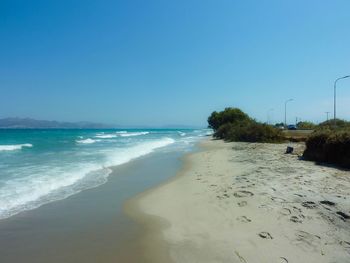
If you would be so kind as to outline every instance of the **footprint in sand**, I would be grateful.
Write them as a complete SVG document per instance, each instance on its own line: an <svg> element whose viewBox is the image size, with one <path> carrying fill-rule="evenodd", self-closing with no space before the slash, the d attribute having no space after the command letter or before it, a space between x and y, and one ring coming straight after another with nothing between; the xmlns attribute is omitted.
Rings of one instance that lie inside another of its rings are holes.
<svg viewBox="0 0 350 263"><path fill-rule="evenodd" d="M266 196L270 194L267 192L260 192L259 195L264 196Z"/></svg>
<svg viewBox="0 0 350 263"><path fill-rule="evenodd" d="M346 241L341 241L339 242L342 247L345 248L349 253L350 251L350 242Z"/></svg>
<svg viewBox="0 0 350 263"><path fill-rule="evenodd" d="M286 201L285 199L278 197L271 197L271 201L272 200L276 202L282 203Z"/></svg>
<svg viewBox="0 0 350 263"><path fill-rule="evenodd" d="M292 216L290 219L290 221L294 222L295 223L302 223L302 220L296 216Z"/></svg>
<svg viewBox="0 0 350 263"><path fill-rule="evenodd" d="M284 257L280 257L278 262L283 263L288 263L289 261Z"/></svg>
<svg viewBox="0 0 350 263"><path fill-rule="evenodd" d="M293 210L294 212L298 212L300 213L303 211L301 209L295 206L293 206Z"/></svg>
<svg viewBox="0 0 350 263"><path fill-rule="evenodd" d="M335 206L335 203L331 201L325 200L324 201L320 201L321 204L329 206Z"/></svg>
<svg viewBox="0 0 350 263"><path fill-rule="evenodd" d="M266 232L261 232L258 234L261 238L266 239L273 239L273 238L270 233Z"/></svg>
<svg viewBox="0 0 350 263"><path fill-rule="evenodd" d="M319 236L311 234L305 231L297 231L295 234L296 238L297 239L293 241L294 244L300 247L305 250L315 249L318 247L321 238Z"/></svg>
<svg viewBox="0 0 350 263"><path fill-rule="evenodd" d="M243 207L247 205L247 201L242 201L237 203L239 207Z"/></svg>
<svg viewBox="0 0 350 263"><path fill-rule="evenodd" d="M245 216L239 216L241 217L237 217L236 220L244 223L248 223L252 221L252 220Z"/></svg>
<svg viewBox="0 0 350 263"><path fill-rule="evenodd" d="M338 214L343 221L350 219L350 215L347 214L343 212L339 211L335 213Z"/></svg>
<svg viewBox="0 0 350 263"><path fill-rule="evenodd" d="M253 193L249 191L244 191L245 190L241 191L238 191L234 193L234 196L238 198L253 196L254 195Z"/></svg>
<svg viewBox="0 0 350 263"><path fill-rule="evenodd" d="M291 210L287 208L283 208L280 210L280 214L285 215L287 216L291 214Z"/></svg>
<svg viewBox="0 0 350 263"><path fill-rule="evenodd" d="M304 201L306 202L302 202L301 206L302 204L302 206L307 208L312 209L317 207L317 204L315 202L309 201Z"/></svg>
<svg viewBox="0 0 350 263"><path fill-rule="evenodd" d="M258 206L258 208L263 209L267 211L269 211L273 210L273 207L270 206L266 204L262 204Z"/></svg>

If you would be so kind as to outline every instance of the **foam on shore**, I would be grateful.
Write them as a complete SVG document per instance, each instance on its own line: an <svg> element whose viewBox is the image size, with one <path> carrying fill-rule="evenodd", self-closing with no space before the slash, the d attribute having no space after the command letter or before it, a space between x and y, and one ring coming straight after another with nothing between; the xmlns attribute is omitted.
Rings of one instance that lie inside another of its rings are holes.
<svg viewBox="0 0 350 263"><path fill-rule="evenodd" d="M137 143L132 146L118 149L110 150L105 152L106 158L104 162L98 163L80 163L71 168L63 167L28 167L32 170L32 175L24 178L20 177L7 182L0 193L0 219L9 217L22 211L33 209L49 202L66 198L85 189L91 188L105 183L111 171L108 167L120 165L142 156L149 154L155 150L169 145L175 143L174 139L165 137L155 140L145 142ZM81 143L92 143L88 138ZM16 150L29 145L22 145L17 147Z"/></svg>

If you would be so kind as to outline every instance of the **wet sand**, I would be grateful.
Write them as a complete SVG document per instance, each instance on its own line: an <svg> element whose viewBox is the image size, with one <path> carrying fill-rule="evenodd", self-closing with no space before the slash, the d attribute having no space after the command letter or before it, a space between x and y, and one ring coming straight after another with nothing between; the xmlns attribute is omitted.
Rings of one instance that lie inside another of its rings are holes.
<svg viewBox="0 0 350 263"><path fill-rule="evenodd" d="M50 203L36 209L22 213L4 220L0 220L0 263L24 262L29 263L39 263L43 262L58 263L82 262L86 263L107 262L143 262L144 256L142 252L139 236L143 229L123 214L123 205L125 200L175 175L181 164L180 157L182 153L169 152L167 153L154 153L121 166L114 167L107 183L96 188L87 190L63 200Z"/></svg>
<svg viewBox="0 0 350 263"><path fill-rule="evenodd" d="M225 143L221 141L208 140L202 143L202 150L186 157L184 167L178 175L162 185L137 196L128 202L127 211L136 221L145 226L146 231L142 238L143 248L147 250L147 259L151 262L224 262L255 263L290 262L328 262L350 262L350 187L350 172L335 168L317 165L311 162L299 160L297 155L284 154L287 144L269 144ZM293 144L297 151L302 152L303 144Z"/></svg>

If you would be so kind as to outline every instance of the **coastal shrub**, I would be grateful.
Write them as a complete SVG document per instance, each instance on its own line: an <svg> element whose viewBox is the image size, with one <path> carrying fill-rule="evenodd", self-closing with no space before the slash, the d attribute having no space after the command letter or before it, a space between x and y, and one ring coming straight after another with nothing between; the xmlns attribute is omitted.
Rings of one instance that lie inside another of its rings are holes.
<svg viewBox="0 0 350 263"><path fill-rule="evenodd" d="M344 120L338 119L336 119L336 127L334 124L334 120L330 120L326 121L323 122L316 126L317 130L324 130L326 129L331 130L350 129L350 122Z"/></svg>
<svg viewBox="0 0 350 263"><path fill-rule="evenodd" d="M314 123L306 121L301 121L303 122L299 122L297 123L297 127L298 129L307 130L312 130L316 128L316 125Z"/></svg>
<svg viewBox="0 0 350 263"><path fill-rule="evenodd" d="M350 168L350 129L343 129L335 131L334 130L324 129L313 133L306 142L306 148L302 156L307 160L308 160L333 164L341 166L346 168Z"/></svg>
<svg viewBox="0 0 350 263"><path fill-rule="evenodd" d="M215 137L229 141L257 142L279 142L283 141L283 136L282 131L271 126L266 124L262 124L254 121L251 122L242 123L236 124L231 124L231 123L221 126L215 134L214 133Z"/></svg>
<svg viewBox="0 0 350 263"><path fill-rule="evenodd" d="M279 142L283 140L283 136L282 131L270 125L260 123L256 121L251 118L245 113L239 109L235 108L227 108L221 112L213 112L208 119L209 127L213 128L215 132L214 135L215 138L223 139L227 141L233 141L256 142Z"/></svg>
<svg viewBox="0 0 350 263"><path fill-rule="evenodd" d="M209 129L210 128L217 130L221 126L228 123L238 123L242 122L251 121L251 118L245 113L241 110L237 108L225 108L225 110L224 111L218 112L214 111L208 118Z"/></svg>

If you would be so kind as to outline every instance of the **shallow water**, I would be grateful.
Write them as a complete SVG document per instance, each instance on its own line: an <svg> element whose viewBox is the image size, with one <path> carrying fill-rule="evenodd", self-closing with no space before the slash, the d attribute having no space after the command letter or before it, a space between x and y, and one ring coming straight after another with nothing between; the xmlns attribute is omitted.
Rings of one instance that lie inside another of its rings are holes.
<svg viewBox="0 0 350 263"><path fill-rule="evenodd" d="M124 164L142 156L146 156L154 152L187 152L197 140L204 136L211 131L205 130L196 130L152 129L142 130L0 130L0 219L4 219L24 211L31 210L51 202L64 199L80 192L106 183L112 171L110 167Z"/></svg>
<svg viewBox="0 0 350 263"><path fill-rule="evenodd" d="M15 262L23 262L34 263L47 262L54 263L63 262L67 263L74 262L144 262L138 236L141 230L136 224L123 215L122 208L125 200L175 175L181 164L179 157L184 153L179 151L168 151L166 152L155 152L114 168L108 179L108 182L98 187L83 191L63 200L49 203L34 210L26 211L6 219L0 220L0 262L4 263Z"/></svg>

